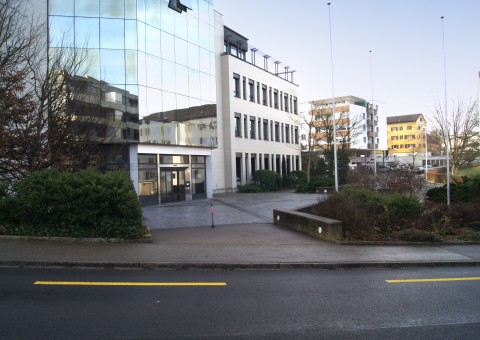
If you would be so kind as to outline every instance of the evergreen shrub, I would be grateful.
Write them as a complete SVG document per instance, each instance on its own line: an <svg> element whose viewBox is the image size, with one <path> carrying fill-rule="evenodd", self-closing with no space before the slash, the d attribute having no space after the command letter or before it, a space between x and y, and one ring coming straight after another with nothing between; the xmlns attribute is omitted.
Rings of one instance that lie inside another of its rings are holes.
<svg viewBox="0 0 480 340"><path fill-rule="evenodd" d="M104 174L94 169L88 169L82 170L77 173L61 172L52 168L34 173L22 181L13 185L11 194L3 195L0 200L0 224L3 224L5 234L39 236L90 237L119 238L132 239L142 237L145 231L142 222L142 212L138 198L128 174L123 171L112 171Z"/></svg>

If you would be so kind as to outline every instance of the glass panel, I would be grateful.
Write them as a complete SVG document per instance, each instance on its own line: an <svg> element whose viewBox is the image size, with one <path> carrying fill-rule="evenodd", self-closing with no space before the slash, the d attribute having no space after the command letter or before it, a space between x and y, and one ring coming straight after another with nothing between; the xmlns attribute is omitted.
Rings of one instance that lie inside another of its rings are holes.
<svg viewBox="0 0 480 340"><path fill-rule="evenodd" d="M188 81L188 68L184 66L176 64L176 93L177 93L188 96L189 92Z"/></svg>
<svg viewBox="0 0 480 340"><path fill-rule="evenodd" d="M99 18L89 18L75 17L75 46L79 48L85 47L92 48L99 48Z"/></svg>
<svg viewBox="0 0 480 340"><path fill-rule="evenodd" d="M198 8L199 18L205 22L209 23L209 12L208 14L209 8L208 3L204 1L199 1L198 4Z"/></svg>
<svg viewBox="0 0 480 340"><path fill-rule="evenodd" d="M201 99L208 101L211 101L212 96L211 93L210 75L200 72L200 81Z"/></svg>
<svg viewBox="0 0 480 340"><path fill-rule="evenodd" d="M188 66L193 69L198 70L199 68L200 59L199 52L199 47L190 43L188 43Z"/></svg>
<svg viewBox="0 0 480 340"><path fill-rule="evenodd" d="M75 3L75 15L77 16L98 17L99 17L99 0L76 0Z"/></svg>
<svg viewBox="0 0 480 340"><path fill-rule="evenodd" d="M125 84L125 58L123 50L109 50L104 49L100 50L101 70L101 80L111 84Z"/></svg>
<svg viewBox="0 0 480 340"><path fill-rule="evenodd" d="M192 158L192 164L204 164L205 162L205 156L191 156Z"/></svg>
<svg viewBox="0 0 480 340"><path fill-rule="evenodd" d="M79 74L83 76L89 76L96 79L100 79L100 57L99 49L87 49L86 52L86 62L82 63L80 67Z"/></svg>
<svg viewBox="0 0 480 340"><path fill-rule="evenodd" d="M175 34L175 29L174 31L175 23L175 11L174 11L169 8L168 7L168 3L164 1L161 1L161 28L162 30L171 34Z"/></svg>
<svg viewBox="0 0 480 340"><path fill-rule="evenodd" d="M160 43L160 30L151 26L147 25L146 26L146 52L152 54L156 56L160 56L160 50L161 52Z"/></svg>
<svg viewBox="0 0 480 340"><path fill-rule="evenodd" d="M211 74L210 73L210 53L208 50L201 48L199 49L200 59L199 70L205 73Z"/></svg>
<svg viewBox="0 0 480 340"><path fill-rule="evenodd" d="M146 87L142 86L139 86L138 88L139 102L139 114L140 118L147 116L147 94Z"/></svg>
<svg viewBox="0 0 480 340"><path fill-rule="evenodd" d="M74 24L73 17L66 17L50 16L49 19L50 41L50 47L74 47L73 30Z"/></svg>
<svg viewBox="0 0 480 340"><path fill-rule="evenodd" d="M138 54L138 83L141 85L145 86L147 85L146 60L146 56L144 53L140 52Z"/></svg>
<svg viewBox="0 0 480 340"><path fill-rule="evenodd" d="M195 44L198 44L199 35L198 32L199 31L198 20L197 18L190 15L188 17L187 15L187 19L188 29L187 27L188 33L188 41Z"/></svg>
<svg viewBox="0 0 480 340"><path fill-rule="evenodd" d="M175 38L175 50L176 62L179 64L187 66L188 64L188 45L186 41L178 38Z"/></svg>
<svg viewBox="0 0 480 340"><path fill-rule="evenodd" d="M163 59L161 71L162 80L162 84L161 88L164 90L171 92L175 92L176 85L175 80L175 64L171 62L164 60Z"/></svg>
<svg viewBox="0 0 480 340"><path fill-rule="evenodd" d="M212 51L210 54L210 74L213 76L215 76L216 72L215 57L215 55Z"/></svg>
<svg viewBox="0 0 480 340"><path fill-rule="evenodd" d="M210 32L209 25L201 21L199 23L199 46L203 48L208 49L210 50L210 46L209 37Z"/></svg>
<svg viewBox="0 0 480 340"><path fill-rule="evenodd" d="M136 85L126 85L126 89L128 92L130 94L135 97L136 102L135 103L135 107L130 110L132 112L137 114L138 115L139 108L138 97L138 86ZM138 117L136 117L137 122L138 121Z"/></svg>
<svg viewBox="0 0 480 340"><path fill-rule="evenodd" d="M137 19L141 21L145 22L145 0L137 0Z"/></svg>
<svg viewBox="0 0 480 340"><path fill-rule="evenodd" d="M141 51L145 52L146 50L146 35L145 31L146 29L145 27L146 25L140 22L138 22L138 50Z"/></svg>
<svg viewBox="0 0 480 340"><path fill-rule="evenodd" d="M185 109L189 107L189 100L187 96L177 95L177 108L178 110Z"/></svg>
<svg viewBox="0 0 480 340"><path fill-rule="evenodd" d="M192 169L192 187L191 185L192 190L192 194L201 194L205 193L205 169Z"/></svg>
<svg viewBox="0 0 480 340"><path fill-rule="evenodd" d="M74 14L74 1L72 0L50 0L49 3L49 14L52 15L58 15L73 16Z"/></svg>
<svg viewBox="0 0 480 340"><path fill-rule="evenodd" d="M163 103L163 108L165 112L171 111L176 109L177 107L176 100L176 96L174 93L162 91Z"/></svg>
<svg viewBox="0 0 480 340"><path fill-rule="evenodd" d="M162 31L161 34L161 54L162 58L171 61L175 61L175 47L174 42L175 40L173 35L166 33Z"/></svg>
<svg viewBox="0 0 480 340"><path fill-rule="evenodd" d="M125 49L124 34L124 20L116 19L100 19L100 44L101 48Z"/></svg>
<svg viewBox="0 0 480 340"><path fill-rule="evenodd" d="M155 154L139 154L138 157L138 162L140 166L144 169L156 168L157 160L157 158Z"/></svg>
<svg viewBox="0 0 480 340"><path fill-rule="evenodd" d="M125 20L125 48L128 49L137 49L137 36L136 21L134 20Z"/></svg>
<svg viewBox="0 0 480 340"><path fill-rule="evenodd" d="M162 104L162 100L161 91L156 89L148 88L147 89L147 104L148 114L158 113L163 111Z"/></svg>
<svg viewBox="0 0 480 340"><path fill-rule="evenodd" d="M200 74L197 70L189 69L189 93L190 97L200 98Z"/></svg>
<svg viewBox="0 0 480 340"><path fill-rule="evenodd" d="M159 89L163 88L162 87L162 62L160 58L154 56L148 55L146 57L146 62L147 82L147 86Z"/></svg>
<svg viewBox="0 0 480 340"><path fill-rule="evenodd" d="M160 1L156 0L146 0L145 3L145 15L146 23L155 27L160 28Z"/></svg>
<svg viewBox="0 0 480 340"><path fill-rule="evenodd" d="M182 15L183 13L181 14L177 13L173 12L175 16L175 36L182 38L186 40L187 40L187 24L186 15Z"/></svg>
<svg viewBox="0 0 480 340"><path fill-rule="evenodd" d="M136 0L125 0L125 19L136 19Z"/></svg>
<svg viewBox="0 0 480 340"><path fill-rule="evenodd" d="M100 3L100 16L102 17L123 18L124 18L124 9L125 7L124 0L101 0Z"/></svg>
<svg viewBox="0 0 480 340"><path fill-rule="evenodd" d="M137 67L137 51L133 50L126 50L125 54L126 60L126 83L129 84L135 84L138 82Z"/></svg>

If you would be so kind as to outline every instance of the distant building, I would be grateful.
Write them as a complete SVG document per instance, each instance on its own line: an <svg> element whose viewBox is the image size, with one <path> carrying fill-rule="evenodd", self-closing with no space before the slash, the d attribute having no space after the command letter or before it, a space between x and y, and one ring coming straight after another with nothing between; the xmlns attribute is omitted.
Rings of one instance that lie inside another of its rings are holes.
<svg viewBox="0 0 480 340"><path fill-rule="evenodd" d="M394 155L407 156L413 153L425 153L426 147L426 122L422 114L413 114L409 115L387 117L387 121L388 149L389 155Z"/></svg>
<svg viewBox="0 0 480 340"><path fill-rule="evenodd" d="M386 148L381 141L379 130L378 105L373 108L371 103L361 98L353 96L335 97L336 127L336 134L337 144L345 144L352 152L352 156L373 157L374 150L378 152ZM333 122L331 117L332 113L332 98L317 100L309 102L307 121L311 121L314 129L311 133L316 145L316 149L322 149L331 134Z"/></svg>

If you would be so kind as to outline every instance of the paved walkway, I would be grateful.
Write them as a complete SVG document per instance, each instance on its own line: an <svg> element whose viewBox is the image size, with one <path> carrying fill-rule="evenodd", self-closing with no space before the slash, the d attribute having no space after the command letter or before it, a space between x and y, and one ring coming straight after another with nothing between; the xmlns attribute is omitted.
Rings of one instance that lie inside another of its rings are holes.
<svg viewBox="0 0 480 340"><path fill-rule="evenodd" d="M127 268L224 269L247 268L326 268L383 267L466 265L480 265L480 245L408 246L378 246L344 245L324 242L272 224L273 208L294 208L314 203L323 197L317 194L305 195L287 192L264 194L233 194L216 196L214 199L144 208L144 213L152 230L154 243L87 243L12 239L7 237L0 237L0 265L15 266L66 266L111 268L116 267ZM211 228L211 203L215 211L215 228Z"/></svg>

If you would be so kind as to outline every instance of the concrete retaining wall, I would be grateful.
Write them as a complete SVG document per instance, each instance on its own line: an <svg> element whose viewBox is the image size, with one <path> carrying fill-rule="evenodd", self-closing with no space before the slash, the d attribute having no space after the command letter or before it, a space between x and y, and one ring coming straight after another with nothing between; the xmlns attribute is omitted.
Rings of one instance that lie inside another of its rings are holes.
<svg viewBox="0 0 480 340"><path fill-rule="evenodd" d="M340 221L327 218L310 214L312 207L304 207L297 210L281 209L274 209L273 216L274 224L286 227L293 230L312 236L319 239L330 241L341 241L343 238L343 231L342 222Z"/></svg>

